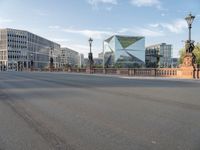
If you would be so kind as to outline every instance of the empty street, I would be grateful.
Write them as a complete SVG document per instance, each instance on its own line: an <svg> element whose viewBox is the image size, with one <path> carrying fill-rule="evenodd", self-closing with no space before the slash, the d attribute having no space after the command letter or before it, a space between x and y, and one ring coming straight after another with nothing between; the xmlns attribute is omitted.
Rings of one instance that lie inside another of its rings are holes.
<svg viewBox="0 0 200 150"><path fill-rule="evenodd" d="M0 150L200 150L200 82L193 80L182 80L150 79L136 78L130 79L117 76L83 75L83 74L32 72L0 72Z"/></svg>

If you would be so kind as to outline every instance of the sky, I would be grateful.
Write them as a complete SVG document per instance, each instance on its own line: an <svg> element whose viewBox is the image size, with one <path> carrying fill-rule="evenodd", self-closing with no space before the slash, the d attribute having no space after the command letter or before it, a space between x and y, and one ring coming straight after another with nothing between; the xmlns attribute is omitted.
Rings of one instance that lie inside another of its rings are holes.
<svg viewBox="0 0 200 150"><path fill-rule="evenodd" d="M102 42L114 34L134 36L145 36L145 46L161 43L173 44L173 56L178 57L179 51L184 45L184 41L188 39L188 33L187 24L184 19L190 12L196 16L193 24L192 33L192 38L196 43L200 41L200 0L0 0L0 28L10 28L26 30L51 40L58 43L63 47L68 47L79 52L84 54L86 58L89 51L89 45L88 41L89 37L93 37L93 42L92 51L97 58L98 53L102 52Z"/></svg>

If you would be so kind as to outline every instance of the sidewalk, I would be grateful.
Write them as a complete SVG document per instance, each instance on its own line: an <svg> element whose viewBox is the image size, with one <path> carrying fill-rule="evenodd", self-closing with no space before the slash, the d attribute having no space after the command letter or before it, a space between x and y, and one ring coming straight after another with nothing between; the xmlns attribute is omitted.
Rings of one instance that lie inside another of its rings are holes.
<svg viewBox="0 0 200 150"><path fill-rule="evenodd" d="M176 81L187 82L196 83L200 83L200 79L188 79L178 78L174 78L160 77L146 77L132 76L126 76L128 77L124 76L120 76L119 78L128 79L135 79L150 80L159 80L172 81Z"/></svg>
<svg viewBox="0 0 200 150"><path fill-rule="evenodd" d="M63 72L61 73L68 74L84 75L93 76L108 77L112 77L124 79L131 79L129 80L134 79L149 80L158 80L173 81L187 82L194 83L200 83L200 79L191 79L175 78L162 77L158 77L142 76L125 76L121 75L107 74L90 74L84 73L68 72Z"/></svg>

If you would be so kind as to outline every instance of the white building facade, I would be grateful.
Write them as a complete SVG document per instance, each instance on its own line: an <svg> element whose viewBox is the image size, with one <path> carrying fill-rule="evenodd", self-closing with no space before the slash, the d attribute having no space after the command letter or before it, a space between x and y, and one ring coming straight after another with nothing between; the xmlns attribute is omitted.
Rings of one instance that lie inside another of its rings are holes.
<svg viewBox="0 0 200 150"><path fill-rule="evenodd" d="M60 56L61 54L60 45L56 43L34 34L27 31L12 29L0 29L0 62L1 70L21 70L31 68L31 67L36 68L40 68L40 69L49 67L49 63L50 57L53 57L54 63L54 67L57 68L60 66Z"/></svg>
<svg viewBox="0 0 200 150"><path fill-rule="evenodd" d="M79 54L79 68L83 68L85 66L84 61L84 54Z"/></svg>
<svg viewBox="0 0 200 150"><path fill-rule="evenodd" d="M80 65L80 57L79 53L71 49L67 48L61 48L61 53L62 51L61 58L61 63L62 67L67 66L76 67Z"/></svg>

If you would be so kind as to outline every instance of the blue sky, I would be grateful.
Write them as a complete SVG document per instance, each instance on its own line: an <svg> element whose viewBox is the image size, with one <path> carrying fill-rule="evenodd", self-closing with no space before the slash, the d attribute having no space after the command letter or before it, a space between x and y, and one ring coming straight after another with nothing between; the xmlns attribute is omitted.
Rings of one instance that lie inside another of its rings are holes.
<svg viewBox="0 0 200 150"><path fill-rule="evenodd" d="M93 51L95 56L102 51L102 41L110 36L114 34L127 35L132 35L134 36L141 35L146 37L146 46L165 42L173 45L173 55L177 58L179 49L185 44L182 42L188 38L187 24L184 19L187 14L191 11L196 17L193 24L192 37L196 42L200 42L200 0L0 0L0 28L14 28L26 30L32 32L61 44L61 46L66 46L84 54L86 58L89 50L88 38L91 37L94 39L93 46Z"/></svg>

